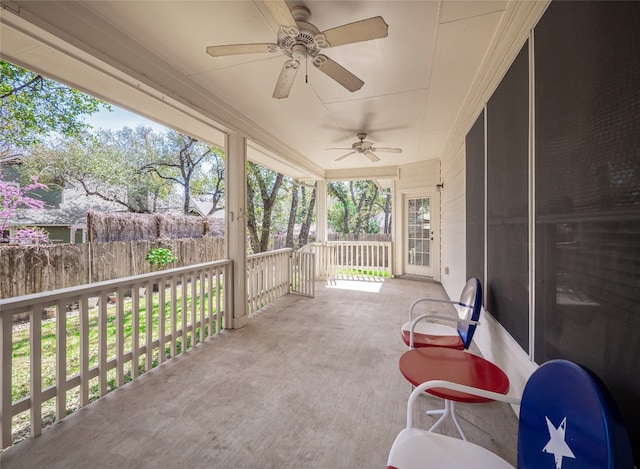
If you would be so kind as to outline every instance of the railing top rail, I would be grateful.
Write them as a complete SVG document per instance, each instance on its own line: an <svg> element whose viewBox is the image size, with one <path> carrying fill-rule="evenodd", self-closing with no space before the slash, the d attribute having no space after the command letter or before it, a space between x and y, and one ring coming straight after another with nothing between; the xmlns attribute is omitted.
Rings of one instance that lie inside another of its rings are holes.
<svg viewBox="0 0 640 469"><path fill-rule="evenodd" d="M291 252L294 250L291 248L284 248L276 250L261 253L249 255L247 258L249 260L257 259L259 258L272 256L285 253L287 252Z"/></svg>
<svg viewBox="0 0 640 469"><path fill-rule="evenodd" d="M224 259L215 261L181 267L116 279L42 292L4 299L0 299L0 314L2 314L4 308L18 308L28 306L35 303L45 303L56 300L60 298L68 298L74 296L81 296L88 293L100 291L107 291L114 290L120 287L139 283L146 282L181 274L209 268L219 267L232 264L231 259Z"/></svg>
<svg viewBox="0 0 640 469"><path fill-rule="evenodd" d="M375 241L361 240L357 241L345 240L336 240L334 241L318 242L310 243L311 245L318 246L327 246L344 244L345 245L390 245L393 243L390 241Z"/></svg>

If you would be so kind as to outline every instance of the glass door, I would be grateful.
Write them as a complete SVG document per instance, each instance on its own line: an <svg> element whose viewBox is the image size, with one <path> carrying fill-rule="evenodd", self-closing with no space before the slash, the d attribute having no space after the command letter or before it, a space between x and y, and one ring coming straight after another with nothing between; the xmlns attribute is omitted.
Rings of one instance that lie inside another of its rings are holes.
<svg viewBox="0 0 640 469"><path fill-rule="evenodd" d="M439 247L437 215L439 211L434 199L434 195L426 194L418 196L405 196L404 212L405 218L405 228L404 271L408 274L426 276L439 279Z"/></svg>

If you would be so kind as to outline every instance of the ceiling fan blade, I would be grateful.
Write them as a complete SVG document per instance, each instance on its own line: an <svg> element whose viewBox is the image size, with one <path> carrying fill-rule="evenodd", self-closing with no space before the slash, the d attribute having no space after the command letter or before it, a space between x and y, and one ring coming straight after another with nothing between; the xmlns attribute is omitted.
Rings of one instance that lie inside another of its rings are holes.
<svg viewBox="0 0 640 469"><path fill-rule="evenodd" d="M267 8L279 26L286 26L291 27L298 28L297 24L285 0L279 0L275 1L271 0L265 0L264 3Z"/></svg>
<svg viewBox="0 0 640 469"><path fill-rule="evenodd" d="M214 46L210 46L206 48L206 52L213 57L230 56L234 55L258 53L275 52L278 50L277 44L269 43L251 43L247 44L237 44Z"/></svg>
<svg viewBox="0 0 640 469"><path fill-rule="evenodd" d="M371 148L371 151L383 152L394 153L402 153L402 149L398 148L389 148L379 147L381 148L375 147L377 148Z"/></svg>
<svg viewBox="0 0 640 469"><path fill-rule="evenodd" d="M357 153L357 151L352 151L350 152L345 154L335 159L334 161L339 161L353 154Z"/></svg>
<svg viewBox="0 0 640 469"><path fill-rule="evenodd" d="M358 90L363 86L364 82L346 69L328 57L322 54L318 54L314 59L313 64L324 73L339 83L349 91L354 92Z"/></svg>
<svg viewBox="0 0 640 469"><path fill-rule="evenodd" d="M352 149L350 146L349 148L345 147L336 147L332 148L327 148L324 150L352 150Z"/></svg>
<svg viewBox="0 0 640 469"><path fill-rule="evenodd" d="M370 161L374 162L378 162L380 159L379 157L372 152L370 151L365 151L364 153Z"/></svg>
<svg viewBox="0 0 640 469"><path fill-rule="evenodd" d="M328 43L332 47L359 42L386 37L388 34L388 26L385 22L382 17L378 16L333 28L323 32Z"/></svg>
<svg viewBox="0 0 640 469"><path fill-rule="evenodd" d="M300 64L297 60L291 59L284 63L283 67L280 74L274 90L273 97L278 99L287 98L292 87Z"/></svg>

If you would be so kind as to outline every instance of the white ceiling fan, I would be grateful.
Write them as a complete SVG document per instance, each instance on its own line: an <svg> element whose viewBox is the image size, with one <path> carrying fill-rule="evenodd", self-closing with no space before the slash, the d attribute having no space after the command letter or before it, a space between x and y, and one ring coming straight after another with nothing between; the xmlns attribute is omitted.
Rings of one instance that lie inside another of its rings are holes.
<svg viewBox="0 0 640 469"><path fill-rule="evenodd" d="M335 161L339 161L353 154L357 153L364 154L371 162L377 162L381 159L373 152L403 153L401 148L379 147L374 147L372 142L364 140L367 136L367 134L363 132L357 134L357 138L361 141L353 143L351 148L328 148L325 150L351 150L351 151L337 158Z"/></svg>
<svg viewBox="0 0 640 469"><path fill-rule="evenodd" d="M256 53L273 53L279 50L290 58L284 64L275 87L273 97L279 99L288 97L298 70L307 57L311 59L314 66L351 92L355 92L363 86L364 82L352 73L325 55L320 53L321 49L386 37L388 33L388 26L380 16L354 22L320 32L317 27L308 22L310 15L309 9L300 5L289 8L285 0L265 0L264 4L280 27L278 32L277 43L257 43L210 46L206 48L207 53L214 57Z"/></svg>

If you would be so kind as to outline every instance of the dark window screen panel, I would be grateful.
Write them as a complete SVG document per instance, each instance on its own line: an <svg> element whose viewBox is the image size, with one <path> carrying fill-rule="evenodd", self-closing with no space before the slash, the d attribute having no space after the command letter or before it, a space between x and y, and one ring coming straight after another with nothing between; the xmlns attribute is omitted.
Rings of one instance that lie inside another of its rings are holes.
<svg viewBox="0 0 640 469"><path fill-rule="evenodd" d="M640 455L640 406L633 402L640 394L640 306L640 2L559 2L553 1L534 31L535 42L536 214L536 316L534 355L536 362L541 363L554 358L566 358L586 365L604 380L622 409L635 446L636 464Z"/></svg>
<svg viewBox="0 0 640 469"><path fill-rule="evenodd" d="M480 115L467 135L465 143L466 151L466 278L477 277L484 287L484 252L485 238L484 234L485 216L484 210L485 190L485 148L484 123L484 110Z"/></svg>
<svg viewBox="0 0 640 469"><path fill-rule="evenodd" d="M529 87L528 44L525 44L491 98L487 105L487 255L486 308L505 328L525 351L529 352L529 309L528 228L528 197Z"/></svg>

